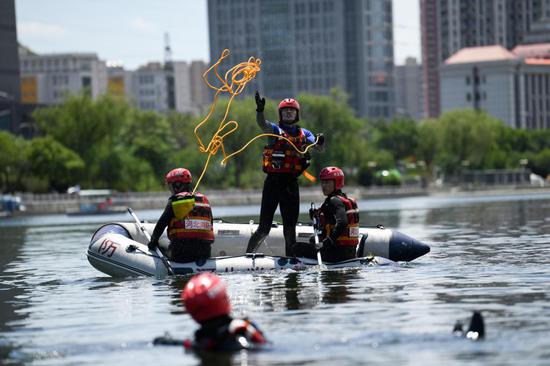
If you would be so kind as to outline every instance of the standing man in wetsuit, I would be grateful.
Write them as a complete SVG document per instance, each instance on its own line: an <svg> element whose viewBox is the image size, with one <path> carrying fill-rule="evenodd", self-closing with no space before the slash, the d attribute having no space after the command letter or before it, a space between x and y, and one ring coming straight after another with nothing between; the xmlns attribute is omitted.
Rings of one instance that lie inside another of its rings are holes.
<svg viewBox="0 0 550 366"><path fill-rule="evenodd" d="M319 210L310 210L310 217L317 217L322 231L319 238L320 251L323 261L330 262L336 262L356 258L356 248L358 244L359 234L359 212L358 207L354 199L350 198L341 190L344 185L344 173L340 168L334 167L326 167L321 171L320 176L322 191L326 198ZM296 247L296 256L316 259L317 248L312 239L312 243L299 243Z"/></svg>
<svg viewBox="0 0 550 366"><path fill-rule="evenodd" d="M263 187L259 226L250 239L246 249L247 253L255 252L269 234L276 208L279 204L282 217L285 242L285 256L294 256L293 249L296 243L296 235L295 228L298 219L300 198L299 194L298 177L306 170L310 163L310 156L308 152L302 154L296 151L295 147L302 151L309 145L315 144L319 150L324 144L324 137L321 133L315 136L308 130L300 127L296 124L299 120L300 105L295 99L287 98L281 101L278 107L279 117L279 123L277 124L267 121L264 116L265 99L257 91L255 97L257 108L256 122L264 132L274 134L285 138L268 137L268 144L264 147L263 160L263 170L267 175Z"/></svg>
<svg viewBox="0 0 550 366"><path fill-rule="evenodd" d="M192 177L190 171L184 168L172 169L166 176L165 180L172 194L164 210L155 227L148 246L153 252L158 245L158 241L167 226L167 234L170 241L168 249L168 257L172 260L179 262L189 262L209 258L211 254L211 246L214 241L213 218L210 204L206 196L198 192L193 195L190 188Z"/></svg>

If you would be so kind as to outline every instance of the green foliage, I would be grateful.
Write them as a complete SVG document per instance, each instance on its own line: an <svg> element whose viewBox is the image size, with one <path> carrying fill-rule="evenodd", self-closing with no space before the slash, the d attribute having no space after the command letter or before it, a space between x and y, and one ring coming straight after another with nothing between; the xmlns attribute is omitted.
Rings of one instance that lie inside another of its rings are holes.
<svg viewBox="0 0 550 366"><path fill-rule="evenodd" d="M446 172L453 173L463 164L468 164L472 168L482 168L485 158L490 151L496 148L497 138L497 134L502 123L494 118L485 113L472 110L449 111L441 116L436 127L438 148L439 153L436 157L436 162L443 167Z"/></svg>
<svg viewBox="0 0 550 366"><path fill-rule="evenodd" d="M546 148L537 154L536 154L530 162L529 165L533 172L534 173L543 177L547 177L550 173L550 148Z"/></svg>
<svg viewBox="0 0 550 366"><path fill-rule="evenodd" d="M50 136L33 138L26 150L26 158L28 161L30 169L33 175L46 181L49 187L59 191L64 191L72 184L77 182L85 166L84 161L73 151L59 143Z"/></svg>
<svg viewBox="0 0 550 366"><path fill-rule="evenodd" d="M115 98L106 95L92 100L88 93L68 97L63 104L37 110L34 115L43 137L27 141L0 131L0 186L2 190L64 190L67 185L80 184L82 188L108 188L124 191L162 190L165 172L176 167L187 167L197 181L204 169L208 155L200 151L193 129L206 117L173 113L164 114L138 110ZM529 131L512 128L486 114L471 110L451 111L438 118L417 122L407 119L373 122L356 117L347 103L347 96L339 90L333 90L330 96L300 95L298 99L301 106L299 125L315 133L324 133L326 140L324 151L312 150L312 166L307 170L315 176L325 166L340 166L346 173L346 183L371 185L376 183L376 171L408 168L404 180L417 180L418 173L428 178L435 167L447 174L457 173L463 168L475 169L494 168L518 168L520 159L527 159L529 168L539 175L546 176L550 169L550 130ZM261 169L262 151L268 139L263 137L254 140L242 151L230 158L225 166L220 165L223 156L221 148L211 160L199 187L233 188L261 188L265 175ZM238 151L262 132L256 122L254 98L240 96L233 100L227 119L239 122L239 130L223 139L226 156ZM221 97L209 120L198 132L205 146L209 144L225 113L229 100ZM265 114L268 120L278 123L277 100L267 100ZM300 184L312 184L303 179Z"/></svg>
<svg viewBox="0 0 550 366"><path fill-rule="evenodd" d="M314 134L321 133L325 134L325 147L323 152L318 153L314 150L312 154L312 163L309 170L315 175L319 173L324 166L340 166L348 173L361 163L366 157L366 142L361 136L362 129L364 122L354 116L353 110L347 105L344 97L335 90L332 96L317 96L306 94L299 96L299 102L301 107L300 116L300 125L308 129Z"/></svg>
<svg viewBox="0 0 550 366"><path fill-rule="evenodd" d="M0 189L3 191L12 192L18 190L22 190L23 186L22 181L24 173L25 173L27 164L23 154L20 153L23 152L28 142L5 131L0 131Z"/></svg>
<svg viewBox="0 0 550 366"><path fill-rule="evenodd" d="M401 160L412 156L419 145L419 134L416 121L409 119L398 119L388 123L382 122L377 124L377 134L375 143L378 148L384 150L391 151L397 160Z"/></svg>

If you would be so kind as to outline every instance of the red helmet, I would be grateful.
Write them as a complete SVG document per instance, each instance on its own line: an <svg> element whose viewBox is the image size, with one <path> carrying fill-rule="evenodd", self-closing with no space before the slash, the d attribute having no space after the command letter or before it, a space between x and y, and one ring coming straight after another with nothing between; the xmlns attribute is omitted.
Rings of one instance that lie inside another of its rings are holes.
<svg viewBox="0 0 550 366"><path fill-rule="evenodd" d="M196 321L200 323L219 316L230 314L231 307L224 282L215 274L208 272L203 272L191 278L184 288L181 297L185 305L187 311Z"/></svg>
<svg viewBox="0 0 550 366"><path fill-rule="evenodd" d="M296 117L294 122L298 122L299 120L299 116L300 106L298 102L295 99L291 98L285 98L280 102L278 107L279 115L280 120L282 120L281 110L284 108L292 108L296 110L297 112Z"/></svg>
<svg viewBox="0 0 550 366"><path fill-rule="evenodd" d="M167 184L171 184L176 182L187 183L191 183L192 179L192 175L191 175L190 171L184 168L176 168L167 173L165 177L165 180Z"/></svg>
<svg viewBox="0 0 550 366"><path fill-rule="evenodd" d="M320 180L333 180L335 183L335 189L337 190L343 188L344 184L344 174L342 170L340 168L336 167L324 167L320 173Z"/></svg>

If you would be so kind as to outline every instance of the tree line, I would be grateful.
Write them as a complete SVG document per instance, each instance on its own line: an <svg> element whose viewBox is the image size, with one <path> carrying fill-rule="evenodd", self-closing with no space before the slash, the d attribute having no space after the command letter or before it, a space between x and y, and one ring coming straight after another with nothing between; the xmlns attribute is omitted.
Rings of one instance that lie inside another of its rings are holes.
<svg viewBox="0 0 550 366"><path fill-rule="evenodd" d="M128 102L106 95L93 100L86 94L70 96L60 105L37 109L33 114L38 130L37 136L29 140L0 131L0 187L4 192L25 191L35 192L64 191L70 186L78 184L83 188L108 188L120 191L154 191L164 189L163 178L166 172L175 167L186 167L198 178L208 157L199 151L193 130L203 116L175 113L160 114L135 108ZM430 179L435 171L450 175L457 174L463 169L491 169L518 168L521 162L535 173L545 177L550 173L550 130L530 130L514 129L485 113L471 110L458 110L445 113L438 118L419 121L400 117L390 121L357 118L348 104L344 93L335 89L329 96L299 95L301 125L315 133L324 132L326 142L324 152L312 152L312 165L307 171L316 176L323 166L334 165L344 168L347 183L368 186L376 183L376 172L385 169L397 169L409 178L424 177ZM260 138L222 167L220 150L212 160L201 185L213 188L261 188L264 174L261 169L262 150L266 140ZM232 102L229 118L239 123L239 129L223 141L227 154L239 149L248 141L261 132L255 121L255 106L253 98L240 97ZM209 142L227 108L228 99L220 99L211 119L199 133L204 142ZM268 120L277 121L277 100L267 100L265 114ZM313 184L303 179L302 184Z"/></svg>

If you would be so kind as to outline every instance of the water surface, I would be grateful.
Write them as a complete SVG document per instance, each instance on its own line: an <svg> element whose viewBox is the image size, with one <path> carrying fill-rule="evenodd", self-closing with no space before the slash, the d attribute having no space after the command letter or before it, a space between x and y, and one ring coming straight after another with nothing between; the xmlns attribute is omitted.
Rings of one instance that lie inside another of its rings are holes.
<svg viewBox="0 0 550 366"><path fill-rule="evenodd" d="M104 221L130 221L128 215L69 217L62 215L38 216L0 220L0 363L45 365L223 364L274 365L303 364L335 365L546 365L550 364L550 302L550 194L534 194L525 196L461 197L424 197L360 202L362 225L384 224L430 244L432 252L411 263L349 270L231 274L222 275L227 283L236 315L248 315L258 323L272 343L267 351L201 360L177 347L153 347L150 340L167 332L178 338L191 337L196 325L184 311L178 297L187 278L149 278L113 279L99 272L88 264L85 253L91 234ZM451 337L451 330L456 320L466 320L474 309L481 310L485 317L488 337L483 342L472 342ZM214 208L214 215L236 222L247 222L249 217L258 217L258 206ZM155 221L160 210L137 212L142 219ZM305 213L310 204L304 204L302 209Z"/></svg>

